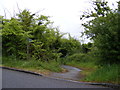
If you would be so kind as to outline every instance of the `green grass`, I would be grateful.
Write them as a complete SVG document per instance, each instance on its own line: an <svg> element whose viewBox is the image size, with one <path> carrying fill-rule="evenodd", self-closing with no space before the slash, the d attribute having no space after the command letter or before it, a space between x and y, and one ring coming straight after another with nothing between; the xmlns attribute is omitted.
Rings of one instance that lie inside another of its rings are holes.
<svg viewBox="0 0 120 90"><path fill-rule="evenodd" d="M63 60L66 65L68 65L76 67L81 69L82 71L80 73L81 76L79 76L83 78L79 80L81 81L96 82L109 83L120 84L120 63L119 65L115 64L111 65L107 66L109 65L104 65L103 67L99 67L96 65L97 59L95 61L95 57L94 59L90 54L91 53L85 54L83 54L79 53L81 54L77 53L79 54L74 54L70 56L69 56L65 58L67 59Z"/></svg>
<svg viewBox="0 0 120 90"><path fill-rule="evenodd" d="M61 66L58 62L54 61L50 61L52 62L47 63L49 62L41 62L41 67L43 67L45 69L55 72L62 72L62 70L60 66Z"/></svg>
<svg viewBox="0 0 120 90"><path fill-rule="evenodd" d="M67 60L63 60L65 64L75 66L79 68L83 67L84 68L97 68L96 64L95 66L96 60L93 59L90 54L79 53L75 53L77 54L74 54L65 58Z"/></svg>
<svg viewBox="0 0 120 90"><path fill-rule="evenodd" d="M32 70L48 70L54 72L61 72L62 70L59 63L55 61L45 62L44 62L37 60L32 59L34 60L16 60L15 58L11 57L3 57L2 60L2 65L5 66L17 68L27 69Z"/></svg>
<svg viewBox="0 0 120 90"><path fill-rule="evenodd" d="M104 66L100 68L96 66L93 62L89 63L91 62L81 63L73 61L68 63L67 64L67 65L74 66L79 68L83 71L80 72L80 74L82 77L83 78L79 80L81 81L96 82L108 83L119 84L120 84L120 65L116 65L116 64L109 66Z"/></svg>
<svg viewBox="0 0 120 90"><path fill-rule="evenodd" d="M98 67L93 63L95 62L80 62L73 61L65 63L68 65L74 66L80 68L87 68L96 69Z"/></svg>
<svg viewBox="0 0 120 90"><path fill-rule="evenodd" d="M86 81L99 82L105 82L109 83L120 84L120 73L119 75L120 71L119 72L120 68L120 65L117 65L116 64L109 66L105 66L101 68L98 69L92 73L90 73L92 74L88 76L84 79L82 80Z"/></svg>
<svg viewBox="0 0 120 90"><path fill-rule="evenodd" d="M80 62L73 61L66 63L66 65L70 65L71 66L76 67L82 70L80 73L80 78L81 76L80 80L84 79L85 77L90 75L91 73L97 69L97 66L93 63L95 62Z"/></svg>
<svg viewBox="0 0 120 90"><path fill-rule="evenodd" d="M80 76L81 74L82 79L79 80L81 81L96 82L109 83L120 84L120 64L118 65L114 64L110 66L104 66L100 68L96 65L95 64L95 60L91 61L87 60L89 61L82 61L82 59L80 59L80 60L76 57L78 60L72 60L68 62L68 58L67 60L66 58L67 62L64 63L67 65L68 65L76 67L81 69ZM15 58L11 57L2 57L2 65L5 66L16 68L25 69L38 72L45 74L49 72L49 71L56 72L62 72L62 68L59 66L61 65L60 62L57 62L53 60L49 62L42 62L38 60L16 60Z"/></svg>

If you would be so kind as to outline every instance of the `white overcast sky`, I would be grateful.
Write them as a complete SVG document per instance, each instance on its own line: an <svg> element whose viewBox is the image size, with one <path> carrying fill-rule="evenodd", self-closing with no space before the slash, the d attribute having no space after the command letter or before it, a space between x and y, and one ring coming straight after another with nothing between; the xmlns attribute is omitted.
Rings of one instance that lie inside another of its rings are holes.
<svg viewBox="0 0 120 90"><path fill-rule="evenodd" d="M29 9L32 13L34 13L38 11L40 11L39 13L44 15L51 16L50 20L54 21L54 25L59 27L60 31L65 33L69 33L76 38L77 38L81 35L80 32L84 29L81 26L82 21L80 21L80 17L81 13L82 12L90 8L91 7L92 7L90 3L93 0L0 0L0 15L4 15L2 16L6 15L4 13L4 9L7 14L7 16L13 16L13 13L17 13L18 12L17 3L18 5L21 10L25 9ZM109 1L110 3L117 3L115 2L120 0L118 0L106 0ZM114 5L116 6L118 4Z"/></svg>

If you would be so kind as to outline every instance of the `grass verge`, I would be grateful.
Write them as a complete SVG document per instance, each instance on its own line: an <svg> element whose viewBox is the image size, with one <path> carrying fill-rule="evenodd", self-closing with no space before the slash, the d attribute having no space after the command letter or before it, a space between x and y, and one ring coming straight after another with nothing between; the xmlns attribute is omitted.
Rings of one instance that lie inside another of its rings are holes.
<svg viewBox="0 0 120 90"><path fill-rule="evenodd" d="M108 66L103 66L103 67L98 69L89 75L84 79L82 80L86 81L99 82L103 82L116 84L120 84L120 70L119 72L120 68L120 65L112 64L114 65Z"/></svg>
<svg viewBox="0 0 120 90"><path fill-rule="evenodd" d="M116 65L118 64L106 65L102 66L104 67L99 67L96 65L96 61L97 62L95 58L92 57L90 53L86 54L85 54L77 53L79 54L74 54L70 56L69 56L65 58L67 59L63 60L66 65L68 65L76 67L81 69L82 71L80 73L80 81L95 82L107 83L120 84L120 64Z"/></svg>
<svg viewBox="0 0 120 90"><path fill-rule="evenodd" d="M63 69L61 68L59 63L55 61L46 62L42 62L38 60L28 60L30 61L26 60L16 60L15 58L11 57L2 57L2 66L5 66L15 68L21 69L28 70L40 73L47 75L49 75L51 71L52 72L62 72Z"/></svg>
<svg viewBox="0 0 120 90"><path fill-rule="evenodd" d="M86 62L80 62L72 61L67 63L66 64L66 65L70 65L71 66L76 67L82 70L79 75L80 75L80 80L85 81L83 79L88 76L96 70L97 70L97 66L92 62L88 62L84 63Z"/></svg>
<svg viewBox="0 0 120 90"><path fill-rule="evenodd" d="M80 70L82 70L79 75L80 75L80 81L94 82L101 83L107 83L120 84L120 65L115 64L108 66L107 65L100 68L95 65L95 64L91 62L92 63L86 62L88 63L82 63L81 61L81 63L73 61L66 64L72 66L82 69Z"/></svg>

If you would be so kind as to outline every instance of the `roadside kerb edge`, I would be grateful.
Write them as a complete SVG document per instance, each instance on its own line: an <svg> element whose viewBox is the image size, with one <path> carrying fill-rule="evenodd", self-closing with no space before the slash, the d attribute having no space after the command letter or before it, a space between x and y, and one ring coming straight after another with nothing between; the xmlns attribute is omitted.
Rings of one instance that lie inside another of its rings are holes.
<svg viewBox="0 0 120 90"><path fill-rule="evenodd" d="M1 67L0 68L11 70L22 72L31 74L35 75L42 76L55 79L67 81L74 82L82 84L83 82L83 84L94 85L99 85L113 88L120 89L120 85L118 84L119 85L108 83L98 83L88 82L76 81L72 80L60 79L62 78L49 77L42 74L36 73L38 72L33 72L25 70L18 69L14 68L6 67L3 66Z"/></svg>
<svg viewBox="0 0 120 90"><path fill-rule="evenodd" d="M32 74L40 76L44 76L43 75L38 73L25 70L13 68L7 67L0 67L1 68L11 70L22 72Z"/></svg>

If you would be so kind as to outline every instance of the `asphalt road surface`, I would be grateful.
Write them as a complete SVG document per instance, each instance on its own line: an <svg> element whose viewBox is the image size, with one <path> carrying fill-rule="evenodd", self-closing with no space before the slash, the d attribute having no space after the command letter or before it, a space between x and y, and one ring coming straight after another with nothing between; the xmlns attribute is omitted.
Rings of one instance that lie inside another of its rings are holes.
<svg viewBox="0 0 120 90"><path fill-rule="evenodd" d="M60 67L67 69L68 71L69 72L61 73L52 73L51 76L52 77L62 78L72 80L80 80L80 76L79 78L80 74L79 76L81 70L77 68L70 66L63 65Z"/></svg>
<svg viewBox="0 0 120 90"><path fill-rule="evenodd" d="M43 76L39 76L26 73L15 71L4 69L2 69L2 88L105 88L101 86L89 85L82 82L78 83L77 82L73 82L69 81L56 79ZM109 90L112 90L110 87Z"/></svg>

